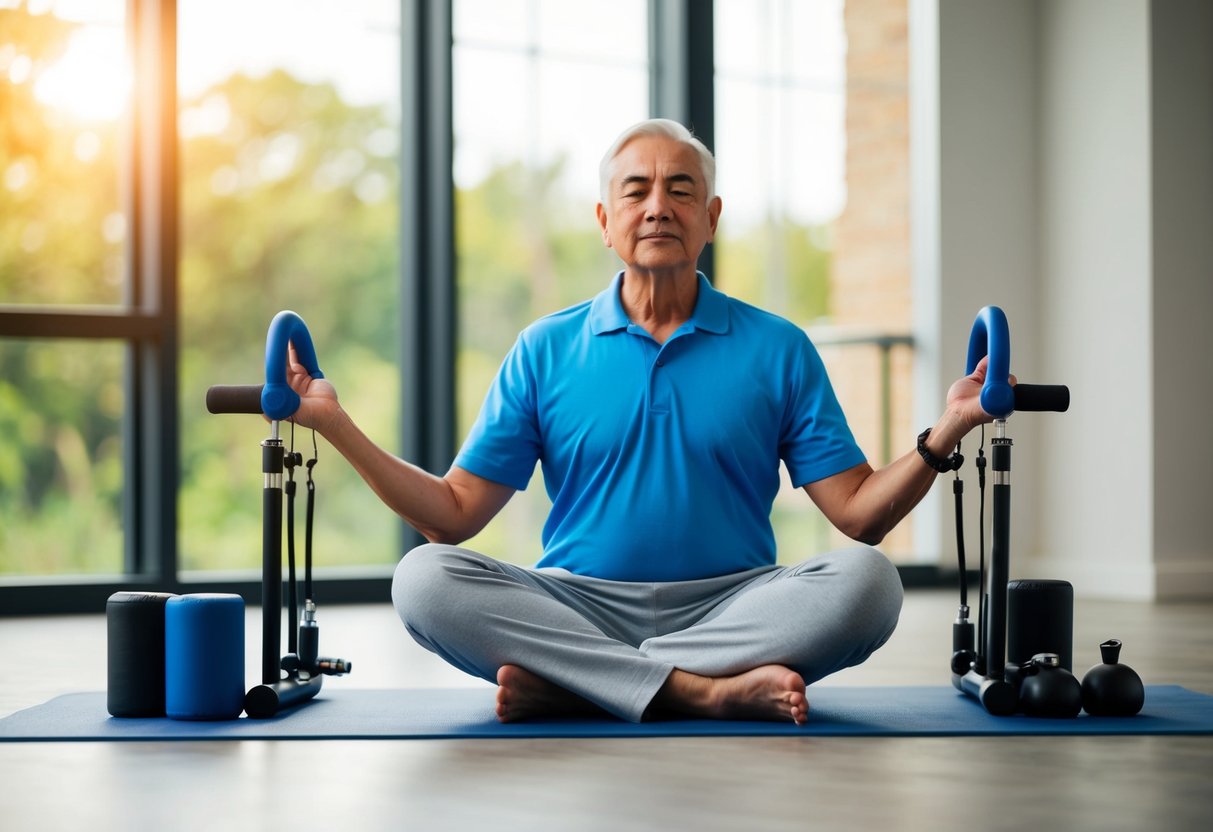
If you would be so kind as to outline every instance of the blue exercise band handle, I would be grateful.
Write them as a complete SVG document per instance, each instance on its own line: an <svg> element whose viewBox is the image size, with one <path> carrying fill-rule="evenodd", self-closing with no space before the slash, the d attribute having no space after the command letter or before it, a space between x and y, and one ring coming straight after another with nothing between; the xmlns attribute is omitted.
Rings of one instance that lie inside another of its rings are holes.
<svg viewBox="0 0 1213 832"><path fill-rule="evenodd" d="M280 312L272 319L267 333L266 346L266 382L261 392L261 410L271 420L285 420L295 413L300 403L299 395L286 383L286 368L288 344L294 345L298 359L313 378L322 378L310 333L303 319L293 311L285 310Z"/></svg>
<svg viewBox="0 0 1213 832"><path fill-rule="evenodd" d="M997 419L1005 419L1013 413L1015 408L1015 391L1009 380L1010 350L1009 327L1004 313L998 306L986 306L980 310L971 330L965 374L971 374L984 356L989 356L986 377L980 395L981 406L991 416Z"/></svg>

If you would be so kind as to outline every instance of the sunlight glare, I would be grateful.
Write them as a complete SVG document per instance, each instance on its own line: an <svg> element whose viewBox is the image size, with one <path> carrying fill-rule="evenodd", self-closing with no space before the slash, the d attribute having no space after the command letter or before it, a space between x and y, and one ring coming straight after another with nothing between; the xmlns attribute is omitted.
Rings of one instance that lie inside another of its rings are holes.
<svg viewBox="0 0 1213 832"><path fill-rule="evenodd" d="M42 104L65 112L85 121L111 121L121 115L128 104L132 83L122 30L118 28L86 27L73 32L62 57L40 74L34 86L35 96Z"/></svg>

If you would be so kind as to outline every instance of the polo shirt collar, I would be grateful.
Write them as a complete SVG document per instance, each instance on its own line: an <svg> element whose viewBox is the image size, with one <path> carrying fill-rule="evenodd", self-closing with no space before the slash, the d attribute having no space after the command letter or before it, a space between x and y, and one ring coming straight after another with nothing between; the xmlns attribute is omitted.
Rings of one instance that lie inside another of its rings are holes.
<svg viewBox="0 0 1213 832"><path fill-rule="evenodd" d="M697 272L699 284L696 306L688 323L691 327L722 335L728 331L729 313L727 296L713 287L702 272ZM598 335L627 328L631 323L621 303L620 292L624 271L619 271L608 287L597 295L592 302L589 319L592 334Z"/></svg>

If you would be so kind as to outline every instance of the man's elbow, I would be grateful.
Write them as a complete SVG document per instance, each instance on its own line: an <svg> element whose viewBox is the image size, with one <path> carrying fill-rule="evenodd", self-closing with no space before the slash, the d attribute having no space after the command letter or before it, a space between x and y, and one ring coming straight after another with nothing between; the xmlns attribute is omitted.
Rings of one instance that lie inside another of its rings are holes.
<svg viewBox="0 0 1213 832"><path fill-rule="evenodd" d="M876 546L882 542L892 528L882 522L870 522L854 521L840 527L839 531L849 538L865 545Z"/></svg>
<svg viewBox="0 0 1213 832"><path fill-rule="evenodd" d="M860 543L873 547L878 546L884 539L887 533L883 530L874 530L872 531L864 531L854 535L848 535L853 539Z"/></svg>
<svg viewBox="0 0 1213 832"><path fill-rule="evenodd" d="M428 543L448 545L459 545L474 535L475 531L468 531L462 528L452 527L425 526L410 524Z"/></svg>
<svg viewBox="0 0 1213 832"><path fill-rule="evenodd" d="M418 533L430 543L441 543L445 546L458 546L468 538L474 536L479 529L460 529L452 528L446 529L430 528L422 529L414 526Z"/></svg>
<svg viewBox="0 0 1213 832"><path fill-rule="evenodd" d="M841 531L853 540L871 546L877 546L896 528L909 512L911 507L895 500L884 505L882 510L861 509L857 506L855 511L849 512L844 528L840 527Z"/></svg>
<svg viewBox="0 0 1213 832"><path fill-rule="evenodd" d="M439 530L422 530L418 529L419 533L430 543L434 544L453 545L458 545L468 538L464 536Z"/></svg>

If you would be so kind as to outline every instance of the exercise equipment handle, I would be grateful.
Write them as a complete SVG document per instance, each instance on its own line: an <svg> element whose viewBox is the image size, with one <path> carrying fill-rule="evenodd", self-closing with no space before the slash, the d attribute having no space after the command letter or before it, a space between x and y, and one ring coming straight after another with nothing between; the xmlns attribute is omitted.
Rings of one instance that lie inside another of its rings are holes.
<svg viewBox="0 0 1213 832"><path fill-rule="evenodd" d="M208 411L213 414L262 414L261 400L263 385L216 385L208 388L206 395L206 404Z"/></svg>
<svg viewBox="0 0 1213 832"><path fill-rule="evenodd" d="M279 712L298 705L315 697L319 692L323 684L323 676L313 676L304 680L292 678L283 679L277 683L256 685L245 694L243 706L249 717L255 719L265 719L275 717Z"/></svg>
<svg viewBox="0 0 1213 832"><path fill-rule="evenodd" d="M299 408L300 398L286 382L286 363L288 344L294 345L298 359L313 378L322 378L310 333L303 319L293 311L285 310L278 313L271 321L266 339L266 381L261 396L262 412L272 420L283 420L289 418Z"/></svg>
<svg viewBox="0 0 1213 832"><path fill-rule="evenodd" d="M1009 376L1010 354L1009 326L1004 312L998 306L987 306L980 310L971 330L966 365L966 374L972 373L982 358L989 356L986 378L980 396L981 405L986 412L997 419L1005 419L1015 411L1038 411L1065 412L1069 408L1070 396L1068 386L1020 383L1011 386Z"/></svg>
<svg viewBox="0 0 1213 832"><path fill-rule="evenodd" d="M293 344L299 361L313 378L323 378L309 331L303 319L293 311L285 310L278 313L271 321L266 337L265 385L217 385L209 388L206 395L207 410L214 414L262 414L273 420L286 420L295 413L300 403L300 398L286 381L286 365L288 346Z"/></svg>
<svg viewBox="0 0 1213 832"><path fill-rule="evenodd" d="M1064 385L1048 385L1020 383L1013 386L1014 396L1014 409L1018 411L1048 412L1067 412L1070 402L1070 392L1068 387Z"/></svg>
<svg viewBox="0 0 1213 832"><path fill-rule="evenodd" d="M1009 328L1005 314L998 306L986 306L980 310L971 329L965 373L970 375L983 357L989 356L985 381L980 396L980 402L984 410L996 419L1006 419L1015 410L1015 397L1009 380L1010 346Z"/></svg>

